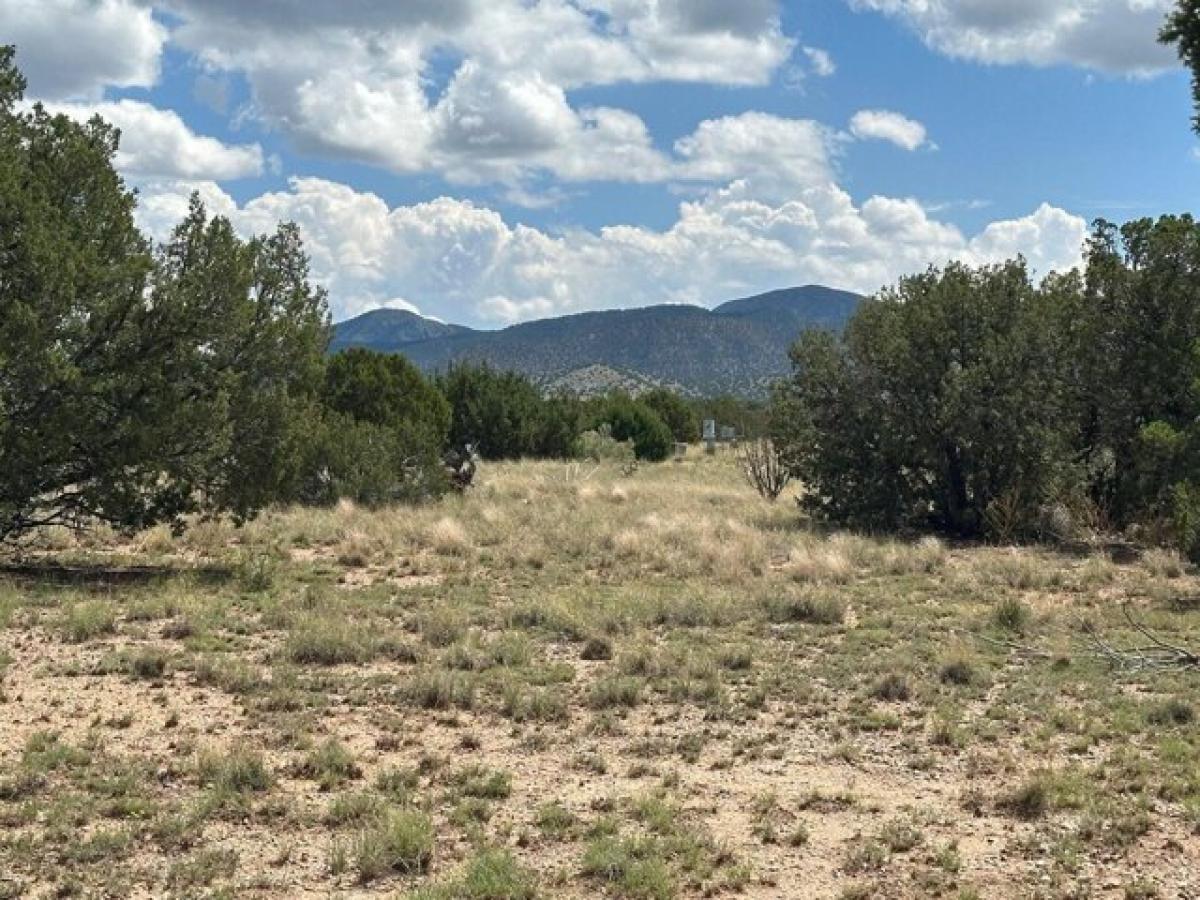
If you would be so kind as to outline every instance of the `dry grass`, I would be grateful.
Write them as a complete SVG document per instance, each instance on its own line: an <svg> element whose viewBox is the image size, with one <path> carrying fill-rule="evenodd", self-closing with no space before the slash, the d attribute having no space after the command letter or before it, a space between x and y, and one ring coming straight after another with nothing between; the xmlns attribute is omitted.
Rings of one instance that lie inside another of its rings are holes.
<svg viewBox="0 0 1200 900"><path fill-rule="evenodd" d="M474 491L421 509L275 509L244 528L201 522L177 539L161 528L134 538L49 532L39 552L78 562L157 562L179 567L180 576L143 585L66 587L27 581L0 586L0 896L412 896L430 898L632 897L1103 897L1200 895L1200 747L1194 673L1124 676L1078 654L1081 621L1128 641L1119 607L1129 601L1170 640L1200 644L1200 581L1180 557L1156 551L1129 565L1035 549L951 547L937 540L897 541L808 530L790 503L767 504L746 486L731 459L696 456L623 476L615 466L537 463L486 466ZM1004 640L1045 648L1044 659L1009 653ZM189 574L199 565L228 569L225 581Z"/></svg>

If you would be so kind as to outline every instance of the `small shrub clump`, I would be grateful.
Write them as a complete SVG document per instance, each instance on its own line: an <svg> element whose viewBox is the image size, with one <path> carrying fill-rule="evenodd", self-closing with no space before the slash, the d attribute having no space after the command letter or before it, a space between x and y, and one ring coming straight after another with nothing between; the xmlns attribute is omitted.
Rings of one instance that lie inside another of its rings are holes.
<svg viewBox="0 0 1200 900"><path fill-rule="evenodd" d="M406 810L389 812L374 824L360 832L353 842L351 849L360 883L366 884L391 874L420 875L427 871L433 856L435 834L432 820L424 813Z"/></svg>

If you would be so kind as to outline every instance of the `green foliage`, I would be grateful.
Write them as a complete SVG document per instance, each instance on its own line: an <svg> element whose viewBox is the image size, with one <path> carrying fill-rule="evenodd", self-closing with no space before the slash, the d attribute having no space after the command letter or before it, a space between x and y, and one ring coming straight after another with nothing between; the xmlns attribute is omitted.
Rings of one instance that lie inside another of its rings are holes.
<svg viewBox="0 0 1200 900"><path fill-rule="evenodd" d="M621 463L631 462L636 458L632 443L628 441L618 441L612 435L612 428L605 422L596 429L583 432L575 442L573 455L579 458L596 462L611 461Z"/></svg>
<svg viewBox="0 0 1200 900"><path fill-rule="evenodd" d="M519 864L507 850L483 850L470 861L464 874L460 895L471 900L530 900L537 896L536 879L533 873Z"/></svg>
<svg viewBox="0 0 1200 900"><path fill-rule="evenodd" d="M700 437L700 420L695 410L679 395L666 389L659 388L640 395L638 399L656 413L669 428L675 441L684 443L697 441Z"/></svg>
<svg viewBox="0 0 1200 900"><path fill-rule="evenodd" d="M973 269L958 263L906 279L862 306L841 338L827 332L807 332L793 349L794 376L779 390L775 413L776 438L789 466L807 489L801 502L812 514L869 529L930 525L964 535L984 533L989 505L1016 491L1031 509L1073 487L1074 408L1069 376L1072 364L1069 326L1079 291L1076 277L1050 277L1040 289L1032 285L1022 260L998 266Z"/></svg>
<svg viewBox="0 0 1200 900"><path fill-rule="evenodd" d="M671 430L649 404L620 393L586 401L566 396L544 398L530 380L513 372L499 372L488 367L462 364L452 367L436 381L451 406L450 445L472 444L484 459L607 457L606 442L595 435L631 443L638 459L663 460L670 454L674 439ZM663 391L656 402L670 407L684 431L691 412L675 396ZM596 433L582 438L587 431Z"/></svg>
<svg viewBox="0 0 1200 900"><path fill-rule="evenodd" d="M366 422L400 432L415 445L441 447L450 428L450 407L444 398L404 356L354 348L335 354L328 362L322 399L326 407L361 422Z"/></svg>
<svg viewBox="0 0 1200 900"><path fill-rule="evenodd" d="M350 751L332 736L308 754L295 768L295 775L317 781L322 791L329 791L347 781L361 777L361 770Z"/></svg>
<svg viewBox="0 0 1200 900"><path fill-rule="evenodd" d="M361 832L354 841L352 847L359 882L365 884L391 874L419 875L427 870L432 859L435 839L433 823L427 815L416 811L390 811L375 824Z"/></svg>
<svg viewBox="0 0 1200 900"><path fill-rule="evenodd" d="M576 440L583 428L583 410L579 401L570 396L545 398L541 403L537 421L536 438L532 454L544 458L561 459L570 458L573 454Z"/></svg>
<svg viewBox="0 0 1200 900"><path fill-rule="evenodd" d="M491 848L482 848L468 861L459 877L445 884L416 891L410 896L415 900L534 900L538 895L536 873L520 864L508 850Z"/></svg>
<svg viewBox="0 0 1200 900"><path fill-rule="evenodd" d="M65 639L73 643L82 643L103 636L114 634L116 630L116 618L114 606L104 601L88 601L71 605L65 612L63 618L62 632Z"/></svg>
<svg viewBox="0 0 1200 900"><path fill-rule="evenodd" d="M243 242L224 219L209 220L198 198L166 244L153 251L133 223L135 200L113 168L119 134L98 118L83 125L40 108L20 111L23 83L10 48L0 51L0 233L3 237L0 315L0 540L45 523L83 524L96 518L128 531L198 511L248 516L281 494L296 471L299 445L320 378L327 328L326 296L308 282L307 264L295 226L282 226L271 236Z"/></svg>
<svg viewBox="0 0 1200 900"><path fill-rule="evenodd" d="M273 779L260 752L245 748L238 748L225 752L211 751L204 754L198 759L197 772L200 783L218 790L236 794L262 792L272 787Z"/></svg>
<svg viewBox="0 0 1200 900"><path fill-rule="evenodd" d="M591 418L596 425L607 425L614 440L632 442L636 457L643 460L658 461L666 459L672 452L674 440L669 428L652 408L624 394L616 393L594 402L591 411Z"/></svg>
<svg viewBox="0 0 1200 900"><path fill-rule="evenodd" d="M1200 0L1178 0L1176 7L1169 15L1159 34L1159 39L1163 44L1175 44L1181 61L1192 73L1192 90L1195 113L1193 120L1193 128L1200 135Z"/></svg>
<svg viewBox="0 0 1200 900"><path fill-rule="evenodd" d="M580 411L578 403L567 398L543 398L537 388L526 378L513 372L499 372L485 365L477 366L461 364L453 366L438 378L438 386L450 404L451 414L449 441L452 446L472 445L483 458L492 460L537 457L567 458L571 455L574 442L580 431Z"/></svg>
<svg viewBox="0 0 1200 900"><path fill-rule="evenodd" d="M1197 444L1189 435L1200 408L1200 353L1200 225L1187 215L1132 221L1119 228L1104 221L1097 222L1088 245L1084 316L1078 323L1085 450L1092 465L1095 496L1120 526L1167 505L1174 483L1200 475Z"/></svg>
<svg viewBox="0 0 1200 900"><path fill-rule="evenodd" d="M584 874L617 887L624 896L646 900L671 900L677 893L673 877L657 842L647 838L622 838L611 836L600 836L590 843L585 853L582 866Z"/></svg>
<svg viewBox="0 0 1200 900"><path fill-rule="evenodd" d="M861 307L843 335L807 332L793 349L794 376L777 389L771 422L788 466L807 488L801 503L811 512L837 522L879 529L931 526L970 536L1063 538L1075 534L1079 520L1119 528L1138 527L1145 538L1168 541L1200 560L1200 225L1188 215L1132 221L1120 227L1098 220L1087 244L1085 274L1053 275L1033 286L1021 260L978 270L957 264L904 280Z"/></svg>
<svg viewBox="0 0 1200 900"><path fill-rule="evenodd" d="M1200 384L1200 224L1187 215L1137 220L1118 227L1103 221L1097 222L1088 246L1085 304L1088 314L1081 324L1082 420L1093 496L1115 526L1141 525L1149 538L1169 540L1194 559L1200 557Z"/></svg>
<svg viewBox="0 0 1200 900"><path fill-rule="evenodd" d="M440 456L450 425L450 407L440 392L405 358L362 349L350 349L337 354L328 361L322 393L322 412L314 425L306 453L305 478L298 494L303 501L328 504L346 496L368 506L398 500L416 501L441 495L448 487Z"/></svg>

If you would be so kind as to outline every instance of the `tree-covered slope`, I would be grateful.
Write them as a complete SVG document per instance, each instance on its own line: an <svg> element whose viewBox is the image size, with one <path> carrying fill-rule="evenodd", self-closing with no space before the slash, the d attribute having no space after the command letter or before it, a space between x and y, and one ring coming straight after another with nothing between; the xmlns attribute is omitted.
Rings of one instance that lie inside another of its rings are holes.
<svg viewBox="0 0 1200 900"><path fill-rule="evenodd" d="M425 320L435 333L425 339L413 338L420 326L407 320L390 332L378 327L381 312L392 314L382 321L390 326L396 311L379 310L337 326L334 348L356 345L403 353L424 370L438 370L458 361L486 362L498 368L518 371L547 386L572 382L571 374L594 367L605 367L643 377L650 383L676 385L693 394L733 393L752 397L764 393L769 383L788 372L788 348L805 328L841 329L860 300L857 295L816 286L788 289L729 302L712 310L687 305L663 305L635 309L599 311L522 323L497 331L474 331Z"/></svg>

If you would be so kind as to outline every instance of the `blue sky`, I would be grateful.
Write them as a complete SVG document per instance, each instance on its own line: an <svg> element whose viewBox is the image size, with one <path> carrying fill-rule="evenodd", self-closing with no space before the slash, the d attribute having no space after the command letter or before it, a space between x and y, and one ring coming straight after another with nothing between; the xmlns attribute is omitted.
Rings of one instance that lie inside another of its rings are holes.
<svg viewBox="0 0 1200 900"><path fill-rule="evenodd" d="M1168 0L740 0L412 0L404 4L367 0L331 6L314 0L164 0L0 0L0 41L15 41L33 98L80 117L97 111L123 127L121 169L142 195L142 227L163 237L193 190L246 233L267 230L283 217L299 222L337 319L380 305L408 306L438 317L484 326L587 309L661 302L717 303L739 294L810 281L869 292L912 270L958 258L982 264L1022 252L1039 273L1075 265L1086 222L1189 210L1200 179L1186 75L1153 37Z"/></svg>

